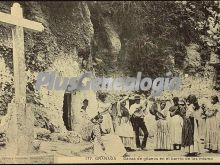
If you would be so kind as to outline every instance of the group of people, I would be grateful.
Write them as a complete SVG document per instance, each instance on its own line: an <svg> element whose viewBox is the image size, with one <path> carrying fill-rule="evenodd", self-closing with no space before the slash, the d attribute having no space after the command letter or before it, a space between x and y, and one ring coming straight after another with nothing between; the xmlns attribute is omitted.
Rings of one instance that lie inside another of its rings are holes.
<svg viewBox="0 0 220 165"><path fill-rule="evenodd" d="M190 95L186 98L182 99L175 97L171 100L157 100L151 96L150 99L142 98L138 95L137 95L131 99L129 96L123 96L116 102L111 104L105 102L106 95L100 95L99 98L98 114L90 120L94 124L92 131L91 138L94 145L94 155L107 155L124 156L128 155L127 152L139 150L147 150L146 147L149 133L146 125L147 116L152 115L155 117L155 127L156 129L154 133L155 147L155 151L160 150L184 150L187 156L195 156L200 155L203 147L211 152L218 152L220 149L220 108L218 96L212 96L209 103L199 105L198 98L194 95ZM81 108L86 109L85 105ZM86 103L88 106L88 99Z"/></svg>
<svg viewBox="0 0 220 165"><path fill-rule="evenodd" d="M173 97L173 104L170 108L166 109L166 103L160 101L160 108L157 108L156 103L152 110L152 114L154 114L157 121L156 141L156 145L157 149L168 150L179 150L183 149L187 156L196 156L201 154L203 147L211 152L217 153L220 149L220 109L219 100L217 96L212 96L209 103L199 105L198 98L194 95L190 95L186 98L181 100L177 97Z"/></svg>

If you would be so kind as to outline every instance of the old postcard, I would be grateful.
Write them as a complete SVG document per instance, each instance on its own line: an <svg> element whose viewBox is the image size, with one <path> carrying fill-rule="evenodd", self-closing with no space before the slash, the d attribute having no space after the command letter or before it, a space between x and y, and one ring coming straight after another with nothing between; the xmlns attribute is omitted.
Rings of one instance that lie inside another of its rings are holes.
<svg viewBox="0 0 220 165"><path fill-rule="evenodd" d="M9 164L31 163L40 164L63 163L187 163L203 163L220 162L220 16L220 1L84 1L0 1L0 163Z"/></svg>

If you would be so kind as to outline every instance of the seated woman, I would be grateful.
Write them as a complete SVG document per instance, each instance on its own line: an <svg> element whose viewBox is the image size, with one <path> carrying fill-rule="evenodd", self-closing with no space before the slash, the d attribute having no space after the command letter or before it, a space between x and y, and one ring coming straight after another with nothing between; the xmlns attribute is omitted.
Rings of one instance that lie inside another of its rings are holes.
<svg viewBox="0 0 220 165"><path fill-rule="evenodd" d="M98 115L97 115L91 120L94 125L93 128L91 138L93 140L94 148L94 154L97 156L102 156L106 155L113 156L119 156L119 157L123 156L127 156L127 154L123 144L119 136L118 136L114 134L109 134L110 130L107 129L102 131L101 124L103 121L103 116L98 113Z"/></svg>
<svg viewBox="0 0 220 165"><path fill-rule="evenodd" d="M89 104L89 101L86 99L84 99L82 103L82 106L80 112L78 116L78 120L81 127L80 127L78 131L81 135L84 140L89 140L91 137L90 138L92 126L91 120L90 122L91 119L87 112L88 112L87 108Z"/></svg>

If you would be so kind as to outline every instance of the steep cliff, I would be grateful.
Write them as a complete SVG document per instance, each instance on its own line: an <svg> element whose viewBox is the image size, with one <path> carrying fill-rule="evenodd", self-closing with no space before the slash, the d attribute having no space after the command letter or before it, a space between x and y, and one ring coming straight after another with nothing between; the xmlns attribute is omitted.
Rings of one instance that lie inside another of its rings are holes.
<svg viewBox="0 0 220 165"><path fill-rule="evenodd" d="M94 33L93 26L90 19L90 13L87 4L83 2L69 2L65 3L49 2L21 2L21 5L24 11L24 17L31 20L43 23L45 30L41 33L36 33L25 31L25 51L27 80L28 81L27 88L27 101L36 105L35 116L43 116L42 120L48 119L48 121L36 121L36 126L44 127L47 128L48 122L52 125L54 131L58 131L65 130L62 117L62 112L64 92L49 91L45 88L43 88L39 91L35 90L35 85L37 74L41 71L56 71L61 76L68 77L78 76L82 68L82 62L90 53L91 41ZM1 91L0 95L1 99L1 110L6 112L7 108L7 104L11 102L14 94L13 83L12 45L11 29L7 26L0 25L1 39L0 52L1 68ZM1 2L0 4L2 12L10 13L10 7L12 6L12 2Z"/></svg>
<svg viewBox="0 0 220 165"><path fill-rule="evenodd" d="M163 4L155 2L145 3L125 2L48 2L38 1L40 2L20 2L24 12L24 17L28 19L40 22L44 25L45 29L42 33L36 33L25 31L25 50L27 81L27 101L35 106L34 110L36 119L35 126L48 129L52 132L61 132L66 130L62 116L64 92L54 91L49 91L46 87L42 87L38 92L35 88L35 84L38 73L42 71L56 71L60 76L67 77L71 77L78 76L86 70L94 71L97 76L136 76L137 72L142 71L144 76L152 76L153 78L170 71L177 75L181 76L184 83L181 94L184 98L187 94L197 91L198 96L206 95L207 97L213 93L213 79L214 71L212 67L208 65L210 52L203 47L194 26L195 20L191 20L190 14L187 15L187 11L175 3L167 2ZM12 101L14 95L13 78L12 47L12 37L10 27L0 24L0 31L0 111L6 113L8 104ZM0 2L0 12L10 13L10 8L13 2ZM92 100L95 101L95 95L91 94ZM172 12L166 10L171 8ZM180 96L180 93L173 93ZM204 92L199 92L205 88ZM191 6L189 10L194 9ZM80 108L78 104L76 107Z"/></svg>

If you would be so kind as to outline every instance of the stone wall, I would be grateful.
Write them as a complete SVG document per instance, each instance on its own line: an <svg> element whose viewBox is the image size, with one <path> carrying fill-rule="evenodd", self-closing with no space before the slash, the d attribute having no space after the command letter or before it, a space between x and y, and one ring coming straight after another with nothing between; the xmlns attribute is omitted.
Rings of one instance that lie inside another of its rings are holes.
<svg viewBox="0 0 220 165"><path fill-rule="evenodd" d="M76 77L80 75L82 70L81 62L84 56L89 56L90 52L90 46L93 35L93 26L90 19L90 13L87 4L84 2L67 2L70 4L47 2L20 2L24 12L24 17L31 20L40 22L44 25L45 29L42 33L37 33L25 31L25 56L26 60L27 88L27 101L35 106L35 115L43 115L54 126L55 132L61 132L66 131L62 117L63 113L62 109L63 107L64 91L48 91L46 87L42 87L38 92L35 88L35 84L38 73L42 71L56 71L58 76L69 77ZM0 25L0 45L1 49L0 54L0 60L1 68L0 72L1 76L1 87L7 87L5 88L1 88L0 99L2 109L7 111L7 104L10 103L14 96L13 89L12 45L11 27ZM10 13L10 7L12 6L12 2L0 2L0 8L2 12ZM36 122L36 125L43 127L45 126Z"/></svg>
<svg viewBox="0 0 220 165"><path fill-rule="evenodd" d="M43 109L47 115L48 119L59 129L57 131L65 130L63 120L62 118L63 114L63 103L64 95L65 91L61 90L63 91L48 90L46 85L40 89L39 94L41 103L45 106L44 107ZM51 67L46 71L56 71L57 75L57 76L68 77L76 77L80 75L80 71L79 66L75 59L74 60L73 56L64 55L62 58L62 56L54 61L54 62Z"/></svg>
<svg viewBox="0 0 220 165"><path fill-rule="evenodd" d="M72 95L72 101L71 105L72 107L72 111L71 113L73 114L72 119L72 126L73 130L77 132L81 135L84 140L89 140L90 138L91 133L92 129L92 124L87 118L83 118L81 113L80 112L82 105L83 100L86 99L89 101L88 106L86 111L87 111L88 116L90 119L96 115L97 113L97 109L98 103L96 97L96 93L93 91L85 91L83 92L77 92L73 94Z"/></svg>

